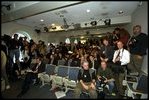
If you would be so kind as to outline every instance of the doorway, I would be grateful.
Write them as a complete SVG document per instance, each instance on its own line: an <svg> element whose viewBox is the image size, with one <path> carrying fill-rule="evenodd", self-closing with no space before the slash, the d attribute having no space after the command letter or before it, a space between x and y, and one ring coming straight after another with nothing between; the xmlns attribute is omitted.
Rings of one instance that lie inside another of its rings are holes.
<svg viewBox="0 0 149 100"><path fill-rule="evenodd" d="M12 36L12 38L14 38L14 34L18 34L18 39L21 37L27 37L27 39L28 43L31 39L30 35L26 32L24 31L19 31L15 32ZM20 50L20 54L19 61L22 62L23 62L23 55L21 51ZM13 58L13 62L15 63L15 55Z"/></svg>

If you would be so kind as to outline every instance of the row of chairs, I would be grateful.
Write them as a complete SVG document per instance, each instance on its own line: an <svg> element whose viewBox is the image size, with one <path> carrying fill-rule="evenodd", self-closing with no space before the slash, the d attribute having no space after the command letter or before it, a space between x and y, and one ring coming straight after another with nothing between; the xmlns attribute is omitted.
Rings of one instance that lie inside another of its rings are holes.
<svg viewBox="0 0 149 100"><path fill-rule="evenodd" d="M39 78L41 79L42 83L41 87L48 83L48 84L52 82L52 86L56 86L55 85L60 87L64 87L65 91L66 94L68 91L69 90L74 90L74 89L76 86L77 82L77 78L80 68L81 67L73 67L60 65L56 66L57 65L46 64L45 72L39 74ZM125 85L127 88L125 94L126 96L131 97L135 99L136 98L147 98L148 94L148 87L147 82L148 78L147 75L141 75L138 77L132 76L131 74L131 76L126 74L126 77L124 81L125 81Z"/></svg>
<svg viewBox="0 0 149 100"><path fill-rule="evenodd" d="M38 76L42 82L42 83L41 87L48 83L48 84L52 82L52 87L58 86L60 87L64 87L65 89L65 94L68 90L72 90L76 87L77 81L77 76L80 69L80 67L74 67L59 65L57 66L49 64L46 64L45 72L39 74Z"/></svg>
<svg viewBox="0 0 149 100"><path fill-rule="evenodd" d="M123 82L124 84L122 85L126 86L125 96L130 97L134 99L147 99L148 97L148 77L145 73L144 75L143 73L138 76L139 75L135 76L137 75L127 75L127 72L125 72L125 80Z"/></svg>

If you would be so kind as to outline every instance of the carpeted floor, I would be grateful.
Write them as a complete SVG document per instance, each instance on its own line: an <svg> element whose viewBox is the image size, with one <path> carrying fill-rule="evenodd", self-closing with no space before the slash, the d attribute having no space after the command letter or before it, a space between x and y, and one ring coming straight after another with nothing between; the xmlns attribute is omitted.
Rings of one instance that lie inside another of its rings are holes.
<svg viewBox="0 0 149 100"><path fill-rule="evenodd" d="M49 85L48 84L40 88L40 86L41 84L34 86L36 85L31 85L31 86L28 92L21 97L17 98L17 96L21 91L21 87L23 80L21 79L22 80L18 80L15 82L10 82L11 86L12 87L8 90L6 90L1 93L2 97L2 98L7 99L57 99L56 95L55 94L56 91L59 91L57 90L51 91L50 90L51 86ZM68 91L65 97L62 98L66 99L70 98L68 99L72 99L74 98L73 95L73 91ZM117 96L107 96L104 98L111 99L120 98Z"/></svg>
<svg viewBox="0 0 149 100"><path fill-rule="evenodd" d="M42 84L37 85L31 85L31 86L28 92L21 97L17 99L34 99L32 98L37 99L35 98L40 99L56 99L56 95L55 94L56 90L52 91L50 91L51 86L47 84L44 86L40 88L40 86ZM2 97L2 98L7 99L16 99L18 94L21 92L21 87L23 80L19 80L15 82L10 82L11 86L12 87L8 90L6 90L1 93ZM68 91L65 97L62 98L73 98L73 94L72 96L73 91Z"/></svg>

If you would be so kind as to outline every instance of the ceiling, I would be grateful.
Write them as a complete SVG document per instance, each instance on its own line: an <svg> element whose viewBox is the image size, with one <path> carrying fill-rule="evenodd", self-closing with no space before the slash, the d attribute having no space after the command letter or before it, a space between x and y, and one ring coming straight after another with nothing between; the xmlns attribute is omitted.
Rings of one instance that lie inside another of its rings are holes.
<svg viewBox="0 0 149 100"><path fill-rule="evenodd" d="M8 14L15 11L25 8L34 4L38 3L40 2L18 2L20 1L16 2L18 1L13 2L9 1L4 1L6 2L2 2L1 5L3 5L2 9L4 10L2 11L6 13L4 14ZM7 8L3 6L7 6L5 5L10 5L10 9L12 10L7 10Z"/></svg>
<svg viewBox="0 0 149 100"><path fill-rule="evenodd" d="M11 21L15 21L20 24L26 25L34 28L49 27L53 25L51 24L54 24L58 26L64 25L64 23L69 25L73 25L79 23L91 21L95 20L99 20L105 18L111 18L125 16L131 15L133 12L138 6L140 2L136 1L119 1L121 2L115 1L114 2L108 1L104 2L98 1L82 2L78 1L68 2L49 2L43 2L39 1L41 2L2 2L2 5L11 3L13 5L13 9L11 11L7 11L4 6L3 9L4 15L1 14L3 23ZM118 14L120 10L124 12L122 14ZM87 10L90 10L90 12L87 12ZM65 18L65 23L63 19L63 18ZM40 21L42 19L45 21Z"/></svg>

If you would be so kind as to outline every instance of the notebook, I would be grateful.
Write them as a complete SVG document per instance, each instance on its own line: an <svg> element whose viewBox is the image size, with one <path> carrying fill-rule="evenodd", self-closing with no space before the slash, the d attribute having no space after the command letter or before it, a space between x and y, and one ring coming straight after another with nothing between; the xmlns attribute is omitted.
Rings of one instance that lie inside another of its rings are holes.
<svg viewBox="0 0 149 100"><path fill-rule="evenodd" d="M55 94L57 98L58 99L63 97L66 96L66 93L62 91L58 91L56 92L55 93Z"/></svg>

